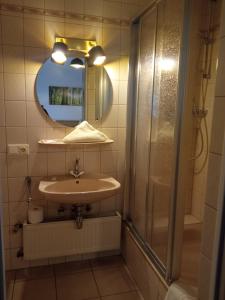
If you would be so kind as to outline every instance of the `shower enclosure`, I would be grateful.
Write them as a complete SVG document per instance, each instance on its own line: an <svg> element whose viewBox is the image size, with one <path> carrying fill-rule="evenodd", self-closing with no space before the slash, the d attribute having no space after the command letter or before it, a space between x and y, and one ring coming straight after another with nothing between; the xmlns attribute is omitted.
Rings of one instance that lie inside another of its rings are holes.
<svg viewBox="0 0 225 300"><path fill-rule="evenodd" d="M186 200L185 186L180 179L187 179L190 174L190 168L184 168L183 158L184 150L181 145L183 125L184 97L187 56L188 33L189 27L189 12L188 1L172 0L162 0L160 1L153 1L152 5L143 14L133 21L132 30L132 44L137 46L132 50L130 64L128 122L128 134L131 138L128 142L128 152L130 156L128 160L129 178L129 186L131 191L128 196L127 213L128 224L146 251L165 278L169 282L179 277L181 254L177 245L181 245L182 241Z"/></svg>

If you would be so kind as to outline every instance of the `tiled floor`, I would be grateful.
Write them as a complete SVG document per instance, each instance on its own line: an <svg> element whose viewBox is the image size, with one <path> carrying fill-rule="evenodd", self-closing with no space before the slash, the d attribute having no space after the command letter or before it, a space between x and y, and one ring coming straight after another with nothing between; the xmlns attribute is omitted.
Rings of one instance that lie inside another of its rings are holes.
<svg viewBox="0 0 225 300"><path fill-rule="evenodd" d="M141 300L135 285L128 273L125 264L120 256L109 257L91 261L75 262L70 262L52 266L39 267L7 272L7 300L82 300L86 299L99 300Z"/></svg>

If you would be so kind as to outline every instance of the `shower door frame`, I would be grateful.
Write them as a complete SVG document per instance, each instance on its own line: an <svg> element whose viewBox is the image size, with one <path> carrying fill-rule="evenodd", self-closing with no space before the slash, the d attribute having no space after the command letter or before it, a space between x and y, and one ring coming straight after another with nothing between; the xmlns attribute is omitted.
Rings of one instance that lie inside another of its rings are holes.
<svg viewBox="0 0 225 300"><path fill-rule="evenodd" d="M165 267L155 253L145 242L136 229L129 216L131 199L133 194L133 190L135 179L135 147L131 147L136 143L136 126L131 125L136 123L136 116L138 101L138 92L139 70L138 64L139 60L140 45L139 34L139 28L141 19L144 15L155 7L161 0L155 1L136 18L132 21L131 36L132 45L138 45L138 47L133 47L130 55L129 74L128 99L133 100L128 103L127 150L127 177L125 193L125 210L124 215L128 226L135 237L147 255L154 264L159 272L166 280L169 284L173 281L179 278L180 273L182 244L184 220L184 201L178 201L182 194L179 188L180 182L179 175L181 171L179 162L181 154L181 148L180 150L182 131L182 117L184 113L185 83L187 72L187 65L189 34L189 19L190 9L188 0L183 0L184 6L184 11L188 13L183 15L183 24L182 37L180 45L179 66L178 75L176 123L175 128L175 149L174 147L175 166L172 190L170 199L170 207L167 252L167 262ZM148 201L148 193L145 200ZM131 84L135 81L135 85ZM130 186L132 191L130 192ZM157 23L156 30L157 32Z"/></svg>

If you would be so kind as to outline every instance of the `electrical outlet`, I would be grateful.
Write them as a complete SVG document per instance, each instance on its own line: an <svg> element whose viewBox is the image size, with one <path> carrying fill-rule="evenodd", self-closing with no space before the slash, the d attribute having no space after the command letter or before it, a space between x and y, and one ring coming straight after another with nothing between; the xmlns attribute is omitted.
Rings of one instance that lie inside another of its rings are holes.
<svg viewBox="0 0 225 300"><path fill-rule="evenodd" d="M27 144L8 144L8 154L19 155L29 155L29 145Z"/></svg>

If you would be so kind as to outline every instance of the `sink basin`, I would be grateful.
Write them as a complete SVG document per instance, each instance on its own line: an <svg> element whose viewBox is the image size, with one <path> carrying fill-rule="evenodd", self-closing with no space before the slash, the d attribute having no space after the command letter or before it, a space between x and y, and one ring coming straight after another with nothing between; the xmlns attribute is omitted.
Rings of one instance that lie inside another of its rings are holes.
<svg viewBox="0 0 225 300"><path fill-rule="evenodd" d="M44 193L47 200L51 200L55 202L71 204L86 204L100 200L108 198L116 194L120 188L120 183L112 177L104 175L98 174L86 174L86 173L77 179L69 175L67 176L53 176L46 179L40 181L39 188L40 192Z"/></svg>

